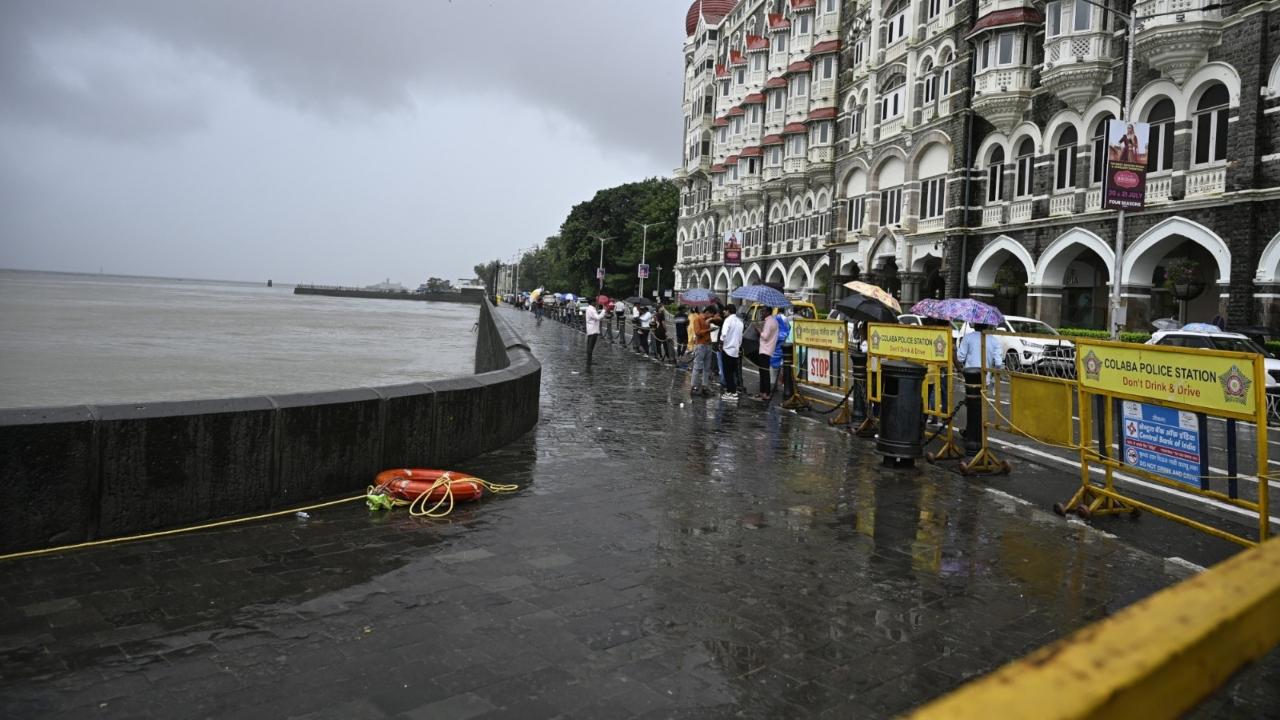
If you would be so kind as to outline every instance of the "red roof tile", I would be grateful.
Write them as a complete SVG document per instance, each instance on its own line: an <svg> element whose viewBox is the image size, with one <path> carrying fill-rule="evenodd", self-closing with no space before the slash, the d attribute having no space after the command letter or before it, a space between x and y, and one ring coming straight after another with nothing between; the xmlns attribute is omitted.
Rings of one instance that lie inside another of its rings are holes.
<svg viewBox="0 0 1280 720"><path fill-rule="evenodd" d="M722 127L727 126L730 124L728 119L725 116L720 118L716 118L713 123L713 127Z"/></svg>
<svg viewBox="0 0 1280 720"><path fill-rule="evenodd" d="M747 147L749 148L744 148L740 155L740 159L743 159L753 157L760 157L763 153L761 147Z"/></svg>
<svg viewBox="0 0 1280 720"><path fill-rule="evenodd" d="M755 35L748 35L746 39L746 47L748 51L759 50L767 50L769 47L769 40L763 37Z"/></svg>
<svg viewBox="0 0 1280 720"><path fill-rule="evenodd" d="M741 116L745 115L745 110L740 106L735 106L729 110L726 117L732 117Z"/></svg>
<svg viewBox="0 0 1280 720"><path fill-rule="evenodd" d="M726 172L726 167L722 164L714 164L710 169L710 173L714 174Z"/></svg>
<svg viewBox="0 0 1280 720"><path fill-rule="evenodd" d="M1041 24L1043 20L1039 12L1032 7L1020 7L1011 9L999 10L988 14L980 18L968 35L969 37L988 29L1013 25L1030 24Z"/></svg>
<svg viewBox="0 0 1280 720"><path fill-rule="evenodd" d="M739 156L737 155L729 155L725 160L724 165L727 166L732 165L737 163Z"/></svg>
<svg viewBox="0 0 1280 720"><path fill-rule="evenodd" d="M715 75L719 78L728 78L728 71L726 67L722 64L717 64L715 67Z"/></svg>
<svg viewBox="0 0 1280 720"><path fill-rule="evenodd" d="M743 105L760 104L764 104L766 101L763 93L755 93L746 96L742 102Z"/></svg>
<svg viewBox="0 0 1280 720"><path fill-rule="evenodd" d="M812 68L812 64L807 61L798 61L800 62L791 63L788 67L786 72L789 74L801 72L809 72Z"/></svg>
<svg viewBox="0 0 1280 720"><path fill-rule="evenodd" d="M770 135L764 137L761 142L761 146L780 145L785 143L784 138L778 134Z"/></svg>
<svg viewBox="0 0 1280 720"><path fill-rule="evenodd" d="M744 55L740 52L736 50L730 50L730 64L731 66L735 65L746 64L747 61Z"/></svg>
<svg viewBox="0 0 1280 720"><path fill-rule="evenodd" d="M841 47L841 41L837 39L821 42L814 46L811 51L810 57L822 54L833 53L838 52Z"/></svg>
<svg viewBox="0 0 1280 720"><path fill-rule="evenodd" d="M717 24L731 12L737 0L694 0L686 15L686 37L693 35L697 27L700 12L709 24Z"/></svg>
<svg viewBox="0 0 1280 720"><path fill-rule="evenodd" d="M791 0L791 6L793 10L811 9L816 7L816 0Z"/></svg>
<svg viewBox="0 0 1280 720"><path fill-rule="evenodd" d="M784 135L789 134L804 134L808 132L808 128L802 123L790 123L785 125L782 131Z"/></svg>
<svg viewBox="0 0 1280 720"><path fill-rule="evenodd" d="M782 77L776 77L768 80L765 85L765 89L771 89L786 88L788 83L786 79Z"/></svg>
<svg viewBox="0 0 1280 720"><path fill-rule="evenodd" d="M768 14L768 24L770 30L782 30L790 28L790 22L783 14Z"/></svg>
<svg viewBox="0 0 1280 720"><path fill-rule="evenodd" d="M838 114L838 108L834 107L814 109L809 114L807 121L823 120L836 118Z"/></svg>

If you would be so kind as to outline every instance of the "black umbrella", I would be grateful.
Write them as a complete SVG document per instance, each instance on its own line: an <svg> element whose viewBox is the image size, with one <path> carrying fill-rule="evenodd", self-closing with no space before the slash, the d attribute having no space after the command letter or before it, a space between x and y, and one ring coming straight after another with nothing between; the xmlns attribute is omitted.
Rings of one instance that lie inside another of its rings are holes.
<svg viewBox="0 0 1280 720"><path fill-rule="evenodd" d="M879 301L855 292L836 303L835 309L852 320L857 321L892 323L898 323L897 315L893 310Z"/></svg>
<svg viewBox="0 0 1280 720"><path fill-rule="evenodd" d="M638 296L633 296L626 299L625 302L632 305L649 306L653 305L651 300Z"/></svg>

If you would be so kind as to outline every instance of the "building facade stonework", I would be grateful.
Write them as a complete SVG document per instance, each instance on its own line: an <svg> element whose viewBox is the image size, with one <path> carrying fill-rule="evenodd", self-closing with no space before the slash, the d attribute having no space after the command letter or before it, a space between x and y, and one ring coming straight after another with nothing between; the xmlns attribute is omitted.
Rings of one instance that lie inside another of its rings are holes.
<svg viewBox="0 0 1280 720"><path fill-rule="evenodd" d="M974 296L1061 327L1108 328L1110 283L1120 283L1126 327L1145 331L1158 316L1280 328L1280 0L1197 9L1177 0L1117 2L994 0L700 0L686 15L683 153L674 177L681 190L677 287L707 287L726 294L740 285L773 281L822 305L841 295L841 282L858 276L892 290L906 306L923 297ZM1127 214L1122 262L1115 263L1116 212L1101 207L1105 121L1126 118L1152 124L1145 209ZM1124 111L1127 17L1137 15L1130 112ZM740 265L725 265L725 237L742 241Z"/></svg>

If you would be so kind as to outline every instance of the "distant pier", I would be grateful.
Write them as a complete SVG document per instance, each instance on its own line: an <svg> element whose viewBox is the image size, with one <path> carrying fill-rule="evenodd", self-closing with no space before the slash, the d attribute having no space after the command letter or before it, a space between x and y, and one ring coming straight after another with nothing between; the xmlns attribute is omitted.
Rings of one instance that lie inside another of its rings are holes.
<svg viewBox="0 0 1280 720"><path fill-rule="evenodd" d="M425 292L421 293L405 291L384 291L338 286L312 285L296 285L293 294L338 297L419 301L460 303L479 305L485 296L484 290L480 288L468 289L452 292Z"/></svg>

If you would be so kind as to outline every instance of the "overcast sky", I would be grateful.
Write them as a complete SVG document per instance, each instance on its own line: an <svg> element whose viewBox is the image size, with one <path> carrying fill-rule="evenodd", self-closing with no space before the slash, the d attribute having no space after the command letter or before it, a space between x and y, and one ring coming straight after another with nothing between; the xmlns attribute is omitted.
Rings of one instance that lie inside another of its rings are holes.
<svg viewBox="0 0 1280 720"><path fill-rule="evenodd" d="M690 0L4 0L0 2L0 267L264 281L368 284L388 277L412 288L429 276L468 277L475 262L511 255L555 233L571 206L603 188L670 172L679 163L682 24Z"/></svg>

